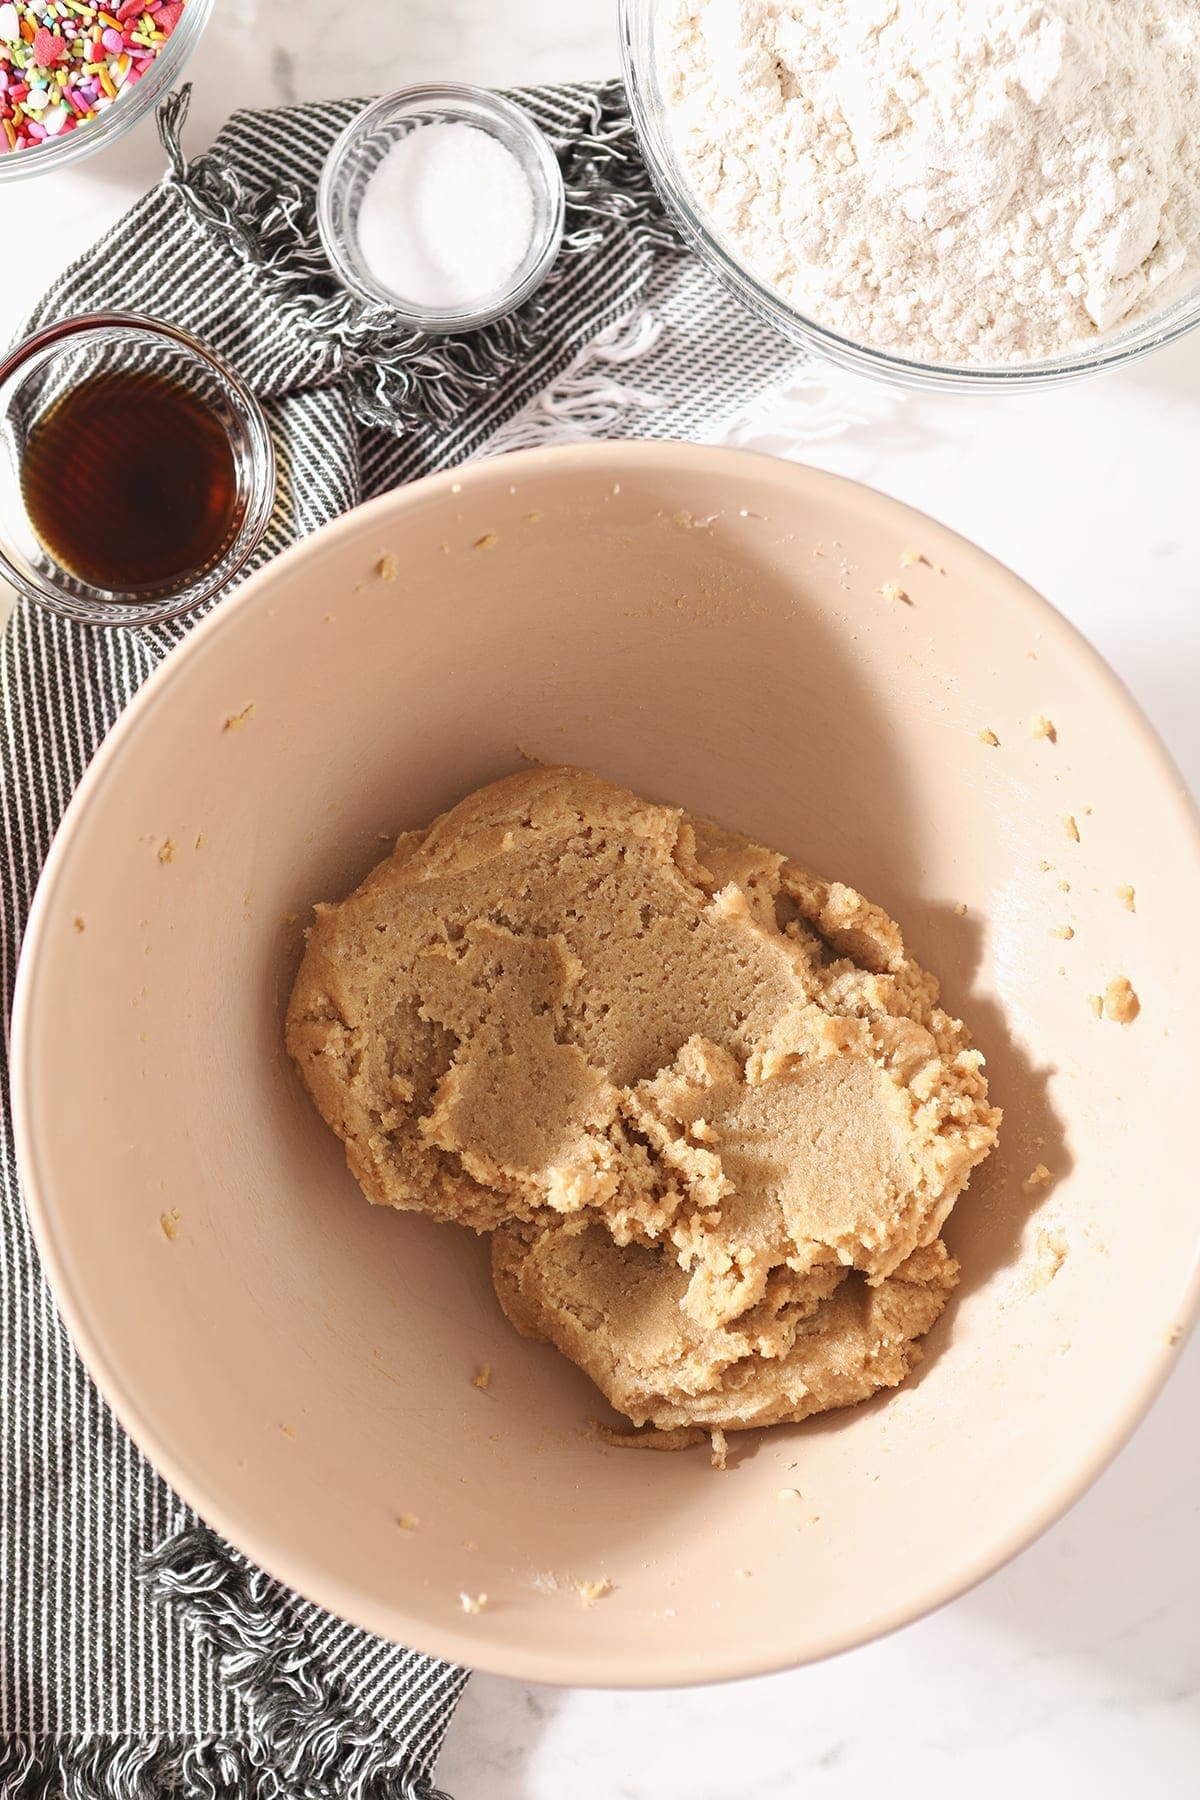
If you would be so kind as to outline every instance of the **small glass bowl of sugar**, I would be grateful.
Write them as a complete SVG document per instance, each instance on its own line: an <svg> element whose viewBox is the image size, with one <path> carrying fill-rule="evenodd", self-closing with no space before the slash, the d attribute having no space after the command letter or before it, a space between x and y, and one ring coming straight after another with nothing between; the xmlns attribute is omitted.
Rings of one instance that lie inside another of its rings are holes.
<svg viewBox="0 0 1200 1800"><path fill-rule="evenodd" d="M409 87L375 101L350 123L329 152L317 191L317 219L325 252L342 283L366 301L387 308L411 326L433 333L461 332L488 323L522 304L545 278L558 252L563 230L564 198L561 172L552 145L523 109L495 93L459 83Z"/></svg>

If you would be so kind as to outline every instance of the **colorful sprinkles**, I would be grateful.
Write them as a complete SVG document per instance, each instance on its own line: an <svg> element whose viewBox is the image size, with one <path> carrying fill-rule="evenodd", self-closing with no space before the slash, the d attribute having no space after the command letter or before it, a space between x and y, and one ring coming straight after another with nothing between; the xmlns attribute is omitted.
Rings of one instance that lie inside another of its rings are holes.
<svg viewBox="0 0 1200 1800"><path fill-rule="evenodd" d="M79 0L0 0L0 153L31 148L82 127L118 99L122 90L135 84L155 60L179 22L186 0L123 0L109 8Z"/></svg>

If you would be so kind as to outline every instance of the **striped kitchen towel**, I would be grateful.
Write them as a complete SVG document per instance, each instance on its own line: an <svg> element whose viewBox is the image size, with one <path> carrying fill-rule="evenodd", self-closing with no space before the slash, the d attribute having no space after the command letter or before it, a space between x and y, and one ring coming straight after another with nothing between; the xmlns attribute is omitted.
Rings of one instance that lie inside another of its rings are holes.
<svg viewBox="0 0 1200 1800"><path fill-rule="evenodd" d="M433 341L403 331L332 281L314 225L314 188L323 158L358 102L236 114L208 153L188 165L179 146L187 91L168 100L160 120L171 167L161 183L54 285L27 327L110 307L166 317L216 346L264 400L280 461L279 499L259 561L363 499L476 454L597 434L711 437L758 393L792 374L800 356L738 308L667 227L637 149L617 84L516 91L556 146L568 194L565 246L548 282L518 314L463 337ZM0 1795L7 1800L154 1800L179 1794L219 1800L432 1800L434 1764L467 1672L382 1641L317 1609L257 1570L188 1511L123 1434L74 1353L41 1273L24 1217L14 1162L5 1059L0 1144ZM54 830L90 756L141 682L186 634L188 622L104 632L69 623L20 602L0 649L0 817L3 833L0 957L7 1009L31 894Z"/></svg>

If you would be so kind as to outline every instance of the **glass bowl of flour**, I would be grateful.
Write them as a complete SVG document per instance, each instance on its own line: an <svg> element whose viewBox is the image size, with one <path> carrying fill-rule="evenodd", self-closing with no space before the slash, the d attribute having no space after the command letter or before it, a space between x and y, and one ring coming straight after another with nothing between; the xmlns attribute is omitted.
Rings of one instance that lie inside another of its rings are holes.
<svg viewBox="0 0 1200 1800"><path fill-rule="evenodd" d="M632 115L650 172L684 239L749 308L791 338L859 371L917 387L1055 384L1118 364L1173 341L1200 321L1200 11L1191 0L1146 0L1130 9L1102 0L711 0L619 0L624 71Z"/></svg>

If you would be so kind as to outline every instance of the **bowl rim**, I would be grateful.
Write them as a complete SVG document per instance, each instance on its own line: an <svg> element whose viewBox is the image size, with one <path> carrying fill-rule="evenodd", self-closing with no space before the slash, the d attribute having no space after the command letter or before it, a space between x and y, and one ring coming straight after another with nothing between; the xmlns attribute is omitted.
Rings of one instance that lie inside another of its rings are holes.
<svg viewBox="0 0 1200 1800"><path fill-rule="evenodd" d="M1183 1329L1173 1341L1146 1346L1144 1369L1121 1409L1100 1432L1092 1452L1047 1503L928 1587L920 1600L827 1633L787 1660L732 1643L719 1652L680 1650L671 1662L579 1650L567 1664L562 1653L482 1640L464 1628L438 1628L409 1609L386 1606L294 1555L252 1515L245 1517L189 1451L172 1444L115 1371L106 1352L102 1322L89 1315L76 1290L71 1254L46 1183L33 1125L32 1072L40 965L78 825L117 771L124 748L153 708L165 704L183 672L243 610L267 603L274 579L287 576L318 542L349 538L386 519L392 531L403 512L492 481L533 480L563 468L590 469L609 477L635 463L640 471L677 471L689 462L725 465L734 491L749 460L772 470L794 469L813 492L853 499L866 495L893 517L900 538L925 521L958 544L964 566L1001 576L1011 605L1046 633L1052 633L1108 687L1128 729L1155 767L1200 870L1200 812L1177 766L1125 684L1078 628L1024 580L988 552L909 504L847 477L740 448L620 439L526 450L443 471L372 499L333 520L259 569L228 599L198 622L184 642L148 677L102 742L75 791L51 844L31 907L17 972L11 1026L12 1101L16 1155L26 1213L54 1299L78 1353L124 1430L186 1503L251 1560L313 1603L381 1637L468 1668L554 1686L655 1689L747 1679L813 1663L875 1641L927 1616L996 1572L1040 1537L1082 1496L1124 1446L1158 1395L1200 1310L1200 1245L1175 1316Z"/></svg>
<svg viewBox="0 0 1200 1800"><path fill-rule="evenodd" d="M977 365L941 363L896 355L842 334L799 311L751 270L727 245L696 204L680 167L666 126L653 31L661 0L617 0L619 48L624 86L638 144L655 189L682 238L714 274L752 313L787 337L840 366L889 384L922 391L971 390L1011 392L1064 384L1122 366L1175 342L1200 325L1200 281L1145 319L1120 328L1079 349L1022 363ZM649 39L649 57L643 56L645 38Z"/></svg>

